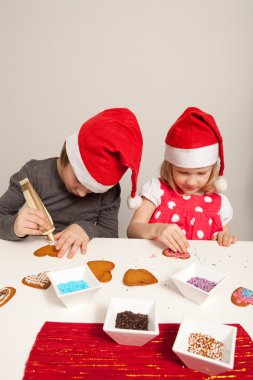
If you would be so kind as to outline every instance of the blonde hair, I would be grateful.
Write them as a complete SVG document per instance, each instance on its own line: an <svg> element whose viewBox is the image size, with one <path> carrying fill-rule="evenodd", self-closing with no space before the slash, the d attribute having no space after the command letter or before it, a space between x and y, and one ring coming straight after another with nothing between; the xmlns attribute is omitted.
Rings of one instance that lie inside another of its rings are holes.
<svg viewBox="0 0 253 380"><path fill-rule="evenodd" d="M171 188L175 191L177 192L177 187L173 178L173 174L172 171L173 165L167 161L165 160L164 160L161 166L160 171L160 176L162 181ZM203 188L200 190L205 194L206 192L206 194L214 192L216 189L214 184L218 176L219 167L217 161L216 163L212 165L212 168L210 176L207 182Z"/></svg>
<svg viewBox="0 0 253 380"><path fill-rule="evenodd" d="M69 163L69 161L66 149L66 141L65 141L62 148L60 155L60 159L59 157L61 165L64 167Z"/></svg>

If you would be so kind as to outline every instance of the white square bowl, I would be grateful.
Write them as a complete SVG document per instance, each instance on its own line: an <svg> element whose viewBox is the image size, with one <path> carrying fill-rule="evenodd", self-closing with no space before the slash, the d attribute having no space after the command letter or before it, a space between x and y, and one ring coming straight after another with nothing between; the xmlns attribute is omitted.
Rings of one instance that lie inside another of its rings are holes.
<svg viewBox="0 0 253 380"><path fill-rule="evenodd" d="M75 307L79 307L83 306L88 303L92 302L92 297L102 286L93 273L87 265L82 266L58 271L49 272L48 275L58 297L66 307L70 308ZM81 280L85 281L89 286L87 289L78 290L63 294L62 295L58 287L60 284L64 284L73 281L79 281Z"/></svg>
<svg viewBox="0 0 253 380"><path fill-rule="evenodd" d="M236 327L210 322L185 316L181 324L172 349L176 354L188 368L210 375L216 375L224 372L228 370L232 370L234 366L234 360L236 341L237 328ZM221 360L208 358L194 353L188 352L188 340L191 333L197 333L206 334L223 343L223 352Z"/></svg>
<svg viewBox="0 0 253 380"><path fill-rule="evenodd" d="M198 304L202 304L205 301L211 296L215 294L220 287L220 286L227 277L220 273L214 269L205 267L205 266L195 263L193 263L188 266L172 275L171 278L172 280L183 296ZM208 292L205 291L191 284L186 282L193 277L200 277L216 283L216 286Z"/></svg>
<svg viewBox="0 0 253 380"><path fill-rule="evenodd" d="M119 344L124 345L138 346L142 346L155 337L159 334L159 328L156 313L156 306L155 302L151 300L147 300L133 299L112 297L109 301L107 312L104 324L103 329L111 338ZM125 311L130 311L134 313L140 313L148 316L148 331L128 329L115 328L117 314Z"/></svg>

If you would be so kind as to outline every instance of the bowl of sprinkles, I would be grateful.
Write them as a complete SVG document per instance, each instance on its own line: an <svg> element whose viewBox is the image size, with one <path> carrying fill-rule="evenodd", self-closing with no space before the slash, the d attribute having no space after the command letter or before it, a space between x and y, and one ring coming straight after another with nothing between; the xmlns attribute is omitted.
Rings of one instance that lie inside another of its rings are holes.
<svg viewBox="0 0 253 380"><path fill-rule="evenodd" d="M234 360L236 341L237 327L196 319L191 317L185 316L180 326L172 349L187 367L209 375L216 375L224 372L233 369L234 365Z"/></svg>
<svg viewBox="0 0 253 380"><path fill-rule="evenodd" d="M214 269L195 263L193 263L172 275L171 278L174 283L178 289L184 297L191 300L198 304L201 304L206 301L209 297L213 295L220 289L221 289L221 285L227 277Z"/></svg>
<svg viewBox="0 0 253 380"><path fill-rule="evenodd" d="M159 334L159 328L156 313L156 306L154 301L150 300L145 300L113 297L112 297L111 297L108 304L106 316L103 329L116 343L123 345L142 346L148 342Z"/></svg>
<svg viewBox="0 0 253 380"><path fill-rule="evenodd" d="M74 307L79 307L83 306L88 303L92 302L92 298L97 291L101 288L102 284L98 281L93 273L87 265L82 266L58 271L50 272L48 274L57 296L65 306L69 308Z"/></svg>

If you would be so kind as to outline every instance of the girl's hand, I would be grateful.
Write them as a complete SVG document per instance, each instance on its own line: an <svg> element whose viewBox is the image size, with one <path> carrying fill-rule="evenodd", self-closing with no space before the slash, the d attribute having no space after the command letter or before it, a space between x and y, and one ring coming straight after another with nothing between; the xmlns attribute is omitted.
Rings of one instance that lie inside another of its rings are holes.
<svg viewBox="0 0 253 380"><path fill-rule="evenodd" d="M212 237L212 240L216 240L220 246L225 246L229 247L232 244L236 243L237 239L238 238L234 235L233 235L228 231L222 231L220 232L219 232Z"/></svg>
<svg viewBox="0 0 253 380"><path fill-rule="evenodd" d="M164 224L156 223L158 224L153 224L155 231L154 231L157 239L162 242L174 252L186 253L188 248L189 248L189 244L183 232L178 225L174 224Z"/></svg>
<svg viewBox="0 0 253 380"><path fill-rule="evenodd" d="M41 229L46 230L50 229L50 225L47 223L49 222L47 216L46 216L41 212L36 209L34 209L25 207L21 209L20 210L15 220L14 225L14 233L19 237L23 237L27 235L42 235L42 233Z"/></svg>
<svg viewBox="0 0 253 380"><path fill-rule="evenodd" d="M89 237L83 229L83 228L76 224L72 224L64 230L54 235L54 239L57 241L55 246L58 251L59 249L58 257L62 257L69 249L69 251L66 257L71 258L75 255L79 248L80 248L81 254L85 254L86 253L87 245L89 241Z"/></svg>

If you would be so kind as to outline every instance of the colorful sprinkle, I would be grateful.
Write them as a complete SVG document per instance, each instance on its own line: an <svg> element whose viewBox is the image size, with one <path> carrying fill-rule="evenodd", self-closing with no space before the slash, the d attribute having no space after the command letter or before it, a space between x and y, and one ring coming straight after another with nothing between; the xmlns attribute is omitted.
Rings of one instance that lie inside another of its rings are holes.
<svg viewBox="0 0 253 380"><path fill-rule="evenodd" d="M223 343L214 339L214 338L209 335L205 334L197 333L191 333L188 340L189 345L188 348L188 352L203 356L208 358L221 360L222 358Z"/></svg>
<svg viewBox="0 0 253 380"><path fill-rule="evenodd" d="M82 290L87 289L90 287L87 282L83 281L85 280L80 280L78 281L70 281L65 283L61 283L57 285L58 291L59 289L60 294L66 294Z"/></svg>
<svg viewBox="0 0 253 380"><path fill-rule="evenodd" d="M217 284L215 282L207 280L207 279L199 277L193 277L186 281L188 283L195 286L195 287L199 288L204 291L206 292L210 292Z"/></svg>
<svg viewBox="0 0 253 380"><path fill-rule="evenodd" d="M242 287L238 287L232 294L232 302L236 304L236 305L243 306L253 305L253 291L249 289Z"/></svg>
<svg viewBox="0 0 253 380"><path fill-rule="evenodd" d="M246 288L242 288L242 296L247 299L249 299L253 298L253 291L250 290Z"/></svg>

